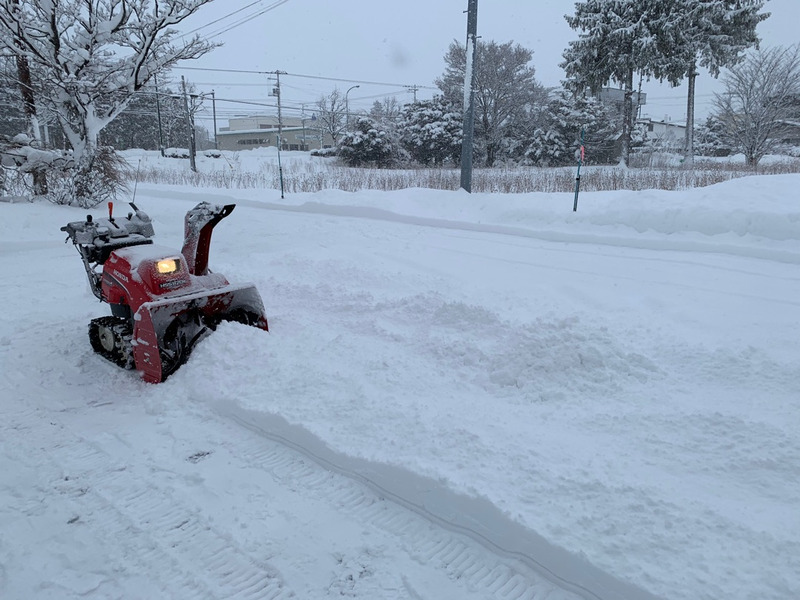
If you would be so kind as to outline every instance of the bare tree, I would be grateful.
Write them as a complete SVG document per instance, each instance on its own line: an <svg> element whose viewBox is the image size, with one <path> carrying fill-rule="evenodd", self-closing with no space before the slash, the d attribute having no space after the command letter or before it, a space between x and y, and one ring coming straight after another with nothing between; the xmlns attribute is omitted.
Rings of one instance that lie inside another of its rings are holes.
<svg viewBox="0 0 800 600"><path fill-rule="evenodd" d="M150 82L154 76L181 60L196 58L211 50L214 45L197 37L175 44L176 31L171 28L213 0L107 0L0 0L0 46L15 56L22 56L43 78L30 82L37 101L52 108L74 152L76 167L74 182L75 203L87 206L97 203L98 183L93 174L99 132L127 106L134 94Z"/></svg>
<svg viewBox="0 0 800 600"><path fill-rule="evenodd" d="M748 165L755 167L763 156L773 150L789 127L800 97L800 45L787 48L778 47L751 53L741 65L730 69L724 78L725 93L715 95L715 118L721 123L723 140L736 150L744 154Z"/></svg>
<svg viewBox="0 0 800 600"><path fill-rule="evenodd" d="M344 97L337 87L327 96L323 96L318 100L317 107L319 114L320 128L331 136L334 146L335 146L346 127L346 109Z"/></svg>
<svg viewBox="0 0 800 600"><path fill-rule="evenodd" d="M513 42L499 44L493 41L485 42L478 40L475 79L475 127L477 140L485 146L485 166L492 167L496 160L507 157L506 149L514 145L514 138L529 120L532 107L546 104L546 94L544 88L535 80L535 70L531 64L533 52ZM445 73L435 81L447 101L462 112L464 101L464 79L467 61L465 46L454 40L444 58L446 65Z"/></svg>

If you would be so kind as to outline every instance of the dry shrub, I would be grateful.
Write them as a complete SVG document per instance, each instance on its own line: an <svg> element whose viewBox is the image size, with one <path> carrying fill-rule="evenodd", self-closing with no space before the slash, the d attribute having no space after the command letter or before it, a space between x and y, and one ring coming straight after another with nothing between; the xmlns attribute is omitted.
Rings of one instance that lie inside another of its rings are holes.
<svg viewBox="0 0 800 600"><path fill-rule="evenodd" d="M763 164L756 170L738 164L697 161L693 167L652 168L586 167L581 172L581 191L593 191L658 189L663 190L679 190L706 186L736 178L758 174L800 173L800 160L794 159L783 162ZM305 193L334 189L353 192L366 189L386 191L414 188L457 190L460 186L460 171L456 169L383 169L349 168L343 166L312 162L283 166L283 185L286 193ZM491 169L474 169L472 180L472 191L482 193L573 192L575 187L576 170L571 168L507 167ZM280 189L280 176L276 165L266 165L257 172L223 170L207 173L152 167L141 169L138 178L143 182L227 189Z"/></svg>

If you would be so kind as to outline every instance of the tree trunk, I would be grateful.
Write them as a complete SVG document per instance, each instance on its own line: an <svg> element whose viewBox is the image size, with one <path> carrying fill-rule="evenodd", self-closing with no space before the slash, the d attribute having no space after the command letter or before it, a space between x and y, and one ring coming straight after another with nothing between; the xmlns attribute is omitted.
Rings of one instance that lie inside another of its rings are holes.
<svg viewBox="0 0 800 600"><path fill-rule="evenodd" d="M633 80L634 72L631 67L626 75L624 87L623 120L621 146L621 155L620 160L625 166L629 167L633 125L633 105L632 101L633 91Z"/></svg>
<svg viewBox="0 0 800 600"><path fill-rule="evenodd" d="M697 75L696 66L693 62L690 68L688 74L687 114L685 144L685 164L689 166L693 165L694 153L694 118L695 96L695 84Z"/></svg>
<svg viewBox="0 0 800 600"><path fill-rule="evenodd" d="M28 133L32 140L41 141L41 134L39 129L35 101L29 64L27 58L23 55L16 56L17 72L21 94L23 101L24 111L28 125ZM33 183L33 191L35 196L43 196L48 193L48 189L46 171L42 168L37 168L32 171Z"/></svg>

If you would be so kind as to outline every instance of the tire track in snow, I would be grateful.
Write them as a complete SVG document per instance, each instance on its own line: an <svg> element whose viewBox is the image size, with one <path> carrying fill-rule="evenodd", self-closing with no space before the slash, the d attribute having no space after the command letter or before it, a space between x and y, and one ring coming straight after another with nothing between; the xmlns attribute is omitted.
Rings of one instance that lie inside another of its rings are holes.
<svg viewBox="0 0 800 600"><path fill-rule="evenodd" d="M548 598L552 600L577 600L578 596L571 592L559 588L543 577L515 560L498 556L474 540L443 528L421 515L378 494L358 480L333 472L292 448L268 439L258 439L237 447L241 459L270 474L276 481L315 496L337 506L340 512L365 525L370 525L397 538L399 543L417 563L444 571L451 580L457 581L482 597L503 600L528 600Z"/></svg>
<svg viewBox="0 0 800 600"><path fill-rule="evenodd" d="M146 573L147 583L165 597L182 598L188 600L215 600L209 588L181 567L171 555L164 551L150 532L140 527L93 486L85 485L81 467L72 471L61 458L64 453L77 457L80 442L70 441L65 444L60 434L59 440L48 447L24 446L25 458L35 464L37 481L48 481L57 491L61 502L65 502L72 516L67 523L70 527L82 528L74 533L75 541L86 543L86 533L92 537L91 546L107 549L105 571L114 575L108 578L93 565L90 572L81 573L80 587L59 581L51 582L43 573L36 586L41 589L60 588L73 588L75 597L92 596L96 593L103 597L124 598L126 591L120 580ZM41 439L42 430L56 425L31 408L13 413L5 413L4 418L22 433ZM14 508L26 514L43 502L40 498ZM108 458L92 454L93 462L98 468L109 469ZM66 568L86 567L79 557L72 557ZM150 572L148 566L155 563L165 566L158 572ZM116 471L112 469L108 474L111 479Z"/></svg>
<svg viewBox="0 0 800 600"><path fill-rule="evenodd" d="M285 585L277 571L267 563L255 559L238 547L230 537L219 532L196 510L185 505L166 489L159 488L153 481L140 479L124 467L114 466L112 457L87 441L76 438L48 450L56 461L71 472L86 474L93 485L81 494L84 513L92 515L92 525L124 542L135 531L137 538L143 538L144 553L139 556L144 566L164 563L173 565L180 585L171 596L178 598L212 598L238 600L280 600L297 597Z"/></svg>
<svg viewBox="0 0 800 600"><path fill-rule="evenodd" d="M630 584L617 580L586 562L550 544L539 536L514 523L493 506L481 500L462 497L432 482L392 467L336 455L310 433L290 425L278 416L252 412L228 405L221 405L216 408L220 414L273 442L275 446L265 449L265 441L239 446L243 460L251 461L280 481L294 484L305 483L305 489L336 503L342 512L398 537L411 556L421 564L432 564L445 571L451 579L464 581L470 589L484 590L488 599L516 600L549 598L553 600L583 598L587 600L656 600L655 596Z"/></svg>

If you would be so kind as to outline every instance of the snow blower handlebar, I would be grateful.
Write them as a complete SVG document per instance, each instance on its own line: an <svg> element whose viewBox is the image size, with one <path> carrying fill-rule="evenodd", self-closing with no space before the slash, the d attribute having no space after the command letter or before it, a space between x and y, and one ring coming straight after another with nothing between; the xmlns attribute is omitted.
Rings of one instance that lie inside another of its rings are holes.
<svg viewBox="0 0 800 600"><path fill-rule="evenodd" d="M59 229L67 233L65 242L72 241L80 255L93 293L98 299L103 300L100 269L114 250L125 247L153 243L150 238L155 234L150 217L130 202L133 211L127 217L118 221L113 218L113 204L109 202L109 217L95 220L90 213L84 221L71 222Z"/></svg>
<svg viewBox="0 0 800 600"><path fill-rule="evenodd" d="M182 249L182 253L187 262L189 272L194 275L207 275L211 236L214 228L221 220L231 214L236 204L230 204L221 206L203 202L185 214L185 236Z"/></svg>

